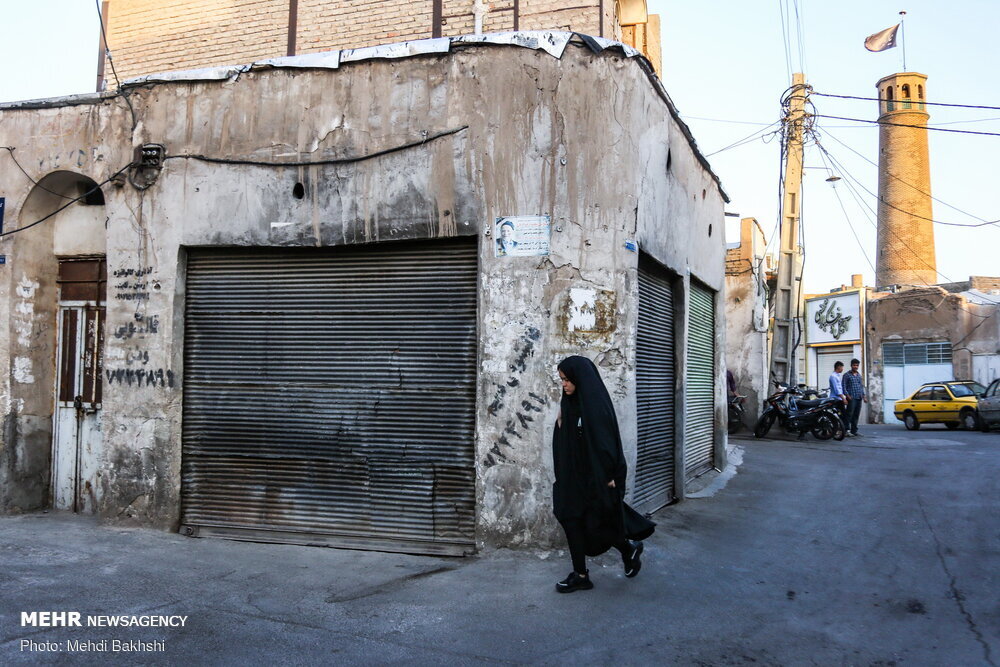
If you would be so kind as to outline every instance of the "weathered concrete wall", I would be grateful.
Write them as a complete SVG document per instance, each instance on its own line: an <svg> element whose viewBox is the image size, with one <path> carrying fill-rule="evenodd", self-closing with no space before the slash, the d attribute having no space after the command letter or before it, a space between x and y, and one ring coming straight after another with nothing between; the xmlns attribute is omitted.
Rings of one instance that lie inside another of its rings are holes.
<svg viewBox="0 0 1000 667"><path fill-rule="evenodd" d="M908 290L893 294L877 294L867 304L867 354L870 361L869 383L871 419L875 423L883 422L883 378L882 343L888 341L911 343L947 341L951 343L953 374L955 379L973 379L972 357L978 354L995 354L1000 347L1000 306L970 302L961 294L951 293L937 286Z"/></svg>
<svg viewBox="0 0 1000 667"><path fill-rule="evenodd" d="M768 311L765 269L763 264L766 243L758 222L753 218L742 218L740 228L740 245L726 250L726 357L727 367L735 377L738 393L747 397L744 404L747 426L751 425L760 411L769 389L768 372Z"/></svg>
<svg viewBox="0 0 1000 667"><path fill-rule="evenodd" d="M7 334L0 343L0 362L5 370L0 376L0 404L4 413L4 426L0 450L0 511L14 511L40 508L49 502L55 379L55 350L58 294L56 255L68 251L88 253L102 250L96 246L104 239L95 237L95 215L74 203L63 213L24 232L7 237L5 246L6 262L0 269L0 311ZM100 182L107 177L111 157L100 137L119 139L122 135L112 130L115 125L114 103L104 103L20 112L2 112L2 144L15 147L13 153L0 156L0 180L7 200L4 232L47 216L79 193L65 190L65 173L81 174ZM57 223L67 225L68 236L56 243L53 233ZM14 158L39 182L37 186L21 172ZM104 218L100 218L100 229L103 234Z"/></svg>
<svg viewBox="0 0 1000 667"><path fill-rule="evenodd" d="M173 83L132 90L137 127L118 99L87 107L3 111L0 141L13 144L34 132L40 115L56 118L63 133L51 131L52 146L83 146L93 163L80 170L99 182L130 161L133 144L164 143L169 157L156 182L147 189L107 186L108 321L105 353L103 517L171 527L179 520L183 364L184 248L199 246L310 246L475 235L481 239L480 335L476 453L480 543L533 545L558 536L551 510L551 430L559 407L555 363L569 354L584 354L596 360L615 400L630 461L635 457L634 339L637 316L637 255L624 246L632 238L671 270L721 291L723 269L722 196L637 61L608 50L599 56L572 44L560 60L527 48L471 48L444 55L353 63L336 70L267 70L243 74L235 81ZM498 215L551 215L551 255L539 258L493 258L492 222ZM270 162L311 162L361 157L375 153L380 156L338 164L281 167L203 162L184 155ZM582 292L593 305L596 323L585 331L575 328L571 314ZM51 242L23 234L36 262L53 262ZM162 379L128 384L129 370ZM719 426L724 423L723 383L719 382ZM722 378L723 339L720 332L717 367ZM51 408L51 390L37 399ZM13 177L3 162L2 183ZM296 184L302 184L303 198L292 195Z"/></svg>

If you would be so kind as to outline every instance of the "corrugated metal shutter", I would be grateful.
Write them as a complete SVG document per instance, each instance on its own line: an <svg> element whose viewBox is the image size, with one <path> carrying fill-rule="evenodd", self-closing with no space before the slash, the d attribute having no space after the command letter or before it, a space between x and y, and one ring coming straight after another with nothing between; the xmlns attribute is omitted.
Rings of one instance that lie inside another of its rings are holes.
<svg viewBox="0 0 1000 667"><path fill-rule="evenodd" d="M689 296L688 351L685 390L685 478L689 481L713 467L713 457L715 422L714 412L715 380L714 364L715 356L715 321L714 292L692 280Z"/></svg>
<svg viewBox="0 0 1000 667"><path fill-rule="evenodd" d="M182 492L183 532L245 539L456 555L473 550L475 509L474 436L476 361L477 248L473 239L457 241L399 244L336 249L192 250L188 258L185 354Z"/></svg>
<svg viewBox="0 0 1000 667"><path fill-rule="evenodd" d="M831 346L823 348L817 348L817 361L816 376L813 383L817 390L828 389L830 385L829 379L834 371L834 364L838 361L845 363L845 371L849 366L849 362L853 355L853 346Z"/></svg>
<svg viewBox="0 0 1000 667"><path fill-rule="evenodd" d="M674 313L672 290L668 273L651 259L640 257L638 273L639 301L636 360L637 430L637 455L633 506L639 511L652 512L674 500L675 395Z"/></svg>

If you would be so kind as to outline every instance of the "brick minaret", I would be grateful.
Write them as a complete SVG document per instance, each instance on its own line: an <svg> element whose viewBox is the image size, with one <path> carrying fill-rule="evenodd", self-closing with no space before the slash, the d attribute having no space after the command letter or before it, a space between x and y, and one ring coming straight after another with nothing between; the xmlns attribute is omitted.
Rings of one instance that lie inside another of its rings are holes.
<svg viewBox="0 0 1000 667"><path fill-rule="evenodd" d="M876 286L937 284L930 176L930 168L926 125L929 117L926 108L926 74L909 72L895 74L882 78L877 85L880 101L878 236L876 266Z"/></svg>

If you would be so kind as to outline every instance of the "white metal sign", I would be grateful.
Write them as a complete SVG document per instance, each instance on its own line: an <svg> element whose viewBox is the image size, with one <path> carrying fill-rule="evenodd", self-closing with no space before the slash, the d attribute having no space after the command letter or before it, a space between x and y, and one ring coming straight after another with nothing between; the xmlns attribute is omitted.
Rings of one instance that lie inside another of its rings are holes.
<svg viewBox="0 0 1000 667"><path fill-rule="evenodd" d="M850 292L840 295L828 295L811 299L806 302L806 342L810 344L834 342L849 342L861 340L861 302L859 292Z"/></svg>

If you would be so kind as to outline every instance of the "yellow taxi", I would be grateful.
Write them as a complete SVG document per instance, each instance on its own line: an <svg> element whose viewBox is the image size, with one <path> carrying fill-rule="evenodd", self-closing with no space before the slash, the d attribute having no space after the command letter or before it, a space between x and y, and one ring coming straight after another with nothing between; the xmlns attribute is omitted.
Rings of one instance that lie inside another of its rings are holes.
<svg viewBox="0 0 1000 667"><path fill-rule="evenodd" d="M977 408L978 397L985 392L985 387L975 381L945 381L924 384L907 398L897 401L894 406L894 415L903 422L907 430L918 430L923 423L944 423L950 430L961 426L970 430L979 428L980 423Z"/></svg>

